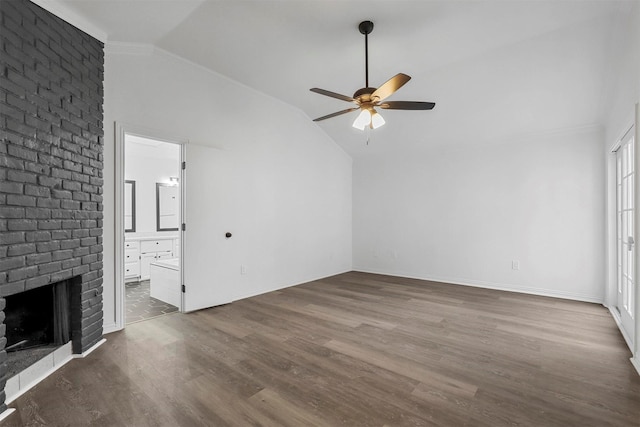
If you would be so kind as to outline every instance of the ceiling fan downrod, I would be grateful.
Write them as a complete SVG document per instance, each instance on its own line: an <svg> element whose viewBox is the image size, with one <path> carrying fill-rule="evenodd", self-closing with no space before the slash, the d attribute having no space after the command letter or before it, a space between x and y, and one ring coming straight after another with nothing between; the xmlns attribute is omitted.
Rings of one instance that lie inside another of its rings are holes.
<svg viewBox="0 0 640 427"><path fill-rule="evenodd" d="M372 21L364 21L359 24L359 30L361 34L365 35L365 88L369 88L368 58L368 35L373 31L374 25Z"/></svg>

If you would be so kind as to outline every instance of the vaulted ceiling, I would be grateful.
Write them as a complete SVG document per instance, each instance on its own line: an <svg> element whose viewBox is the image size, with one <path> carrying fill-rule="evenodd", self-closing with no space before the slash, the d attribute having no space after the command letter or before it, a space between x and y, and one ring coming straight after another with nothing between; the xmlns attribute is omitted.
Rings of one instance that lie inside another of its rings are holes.
<svg viewBox="0 0 640 427"><path fill-rule="evenodd" d="M631 1L550 1L534 0L512 1L361 1L291 0L287 1L189 0L160 1L156 0L57 0L107 33L109 41L153 44L299 108L312 119L351 106L347 103L310 92L311 86L349 95L364 86L364 39L356 27L361 20L372 20L376 27L369 37L370 83L376 87L400 71L412 76L412 80L389 99L437 102L434 111L382 111L388 124L372 132L370 148L365 146L365 134L351 127L355 112L316 124L352 155L364 154L374 146L377 152L402 149L408 152L446 145L501 143L519 135L601 124L603 120L607 79L610 75L609 58L617 25Z"/></svg>

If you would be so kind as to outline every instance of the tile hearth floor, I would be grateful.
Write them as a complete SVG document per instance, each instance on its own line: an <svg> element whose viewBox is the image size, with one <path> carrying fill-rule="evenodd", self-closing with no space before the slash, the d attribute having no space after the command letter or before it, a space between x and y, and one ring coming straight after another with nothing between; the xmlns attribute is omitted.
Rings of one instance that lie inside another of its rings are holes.
<svg viewBox="0 0 640 427"><path fill-rule="evenodd" d="M125 283L126 293L126 324L128 324L152 318L166 314L178 311L177 307L163 302L150 296L150 281L147 280L139 282Z"/></svg>

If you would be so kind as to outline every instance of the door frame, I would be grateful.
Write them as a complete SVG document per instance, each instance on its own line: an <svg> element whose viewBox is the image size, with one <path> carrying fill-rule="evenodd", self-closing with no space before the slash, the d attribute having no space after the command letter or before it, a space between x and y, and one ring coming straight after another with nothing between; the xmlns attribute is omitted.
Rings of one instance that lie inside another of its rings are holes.
<svg viewBox="0 0 640 427"><path fill-rule="evenodd" d="M166 132L141 126L120 122L115 122L115 204L114 208L115 214L114 222L115 234L114 244L115 270L114 279L115 291L114 295L115 325L115 330L123 330L126 324L125 313L125 308L124 251L125 234L124 229L124 198L125 164L125 135L133 135L163 142L176 144L180 145L180 156L179 161L181 165L184 157L184 145L189 143L188 139L170 134ZM181 240L179 257L182 265L182 232L178 232ZM180 212L182 210L183 196L181 196ZM182 271L181 267L180 276L182 281ZM182 180L182 169L180 175Z"/></svg>
<svg viewBox="0 0 640 427"><path fill-rule="evenodd" d="M617 209L616 151L621 147L623 141L629 132L634 132L635 121L634 114L626 123L613 144L609 146L607 157L607 209L607 252L606 285L604 304L609 310L630 350L634 352L638 321L638 308L636 303L634 316L635 326L634 336L629 336L623 327L619 314L616 309L617 303ZM634 151L634 168L637 172L638 145ZM638 258L638 250L633 260L634 264L634 272L637 272ZM634 185L637 194L639 179L637 173L634 176ZM638 210L636 205L634 220L637 227L638 223ZM637 296L640 292L636 288L634 297L637 301Z"/></svg>
<svg viewBox="0 0 640 427"><path fill-rule="evenodd" d="M630 359L632 364L640 376L640 286L636 282L635 297L635 311L634 315L635 325L634 347L632 349L632 358ZM636 103L634 112L635 136L636 149L635 152L635 163L636 171L639 164L638 158L639 156L637 146L640 140L640 103ZM636 194L638 194L640 187L640 178L636 172L635 187ZM635 214L636 228L640 223L640 209L636 209ZM640 265L640 253L636 249L636 257L635 262L636 266Z"/></svg>
<svg viewBox="0 0 640 427"><path fill-rule="evenodd" d="M616 216L618 221L617 234L618 265L618 271L616 295L616 307L624 330L633 344L635 333L635 299L637 279L636 272L635 242L624 242L630 237L634 239L638 236L634 228L637 222L635 213L636 209L635 194L630 195L629 190L634 190L636 181L635 172L635 138L633 125L620 139L621 145L616 152ZM631 209L631 216L627 215Z"/></svg>

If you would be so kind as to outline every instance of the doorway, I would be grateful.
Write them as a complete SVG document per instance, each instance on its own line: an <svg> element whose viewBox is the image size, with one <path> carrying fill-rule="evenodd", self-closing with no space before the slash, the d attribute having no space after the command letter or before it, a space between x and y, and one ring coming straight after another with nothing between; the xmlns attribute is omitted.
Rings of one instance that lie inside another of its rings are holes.
<svg viewBox="0 0 640 427"><path fill-rule="evenodd" d="M124 329L126 322L125 274L138 276L141 282L149 270L150 297L154 296L154 284L164 280L153 280L153 268L175 268L164 289L169 293L175 292L175 283L179 285L179 296L174 304L180 312L187 312L230 303L233 299L234 287L224 285L233 281L237 272L233 265L238 265L236 241L233 231L234 217L219 215L221 203L229 203L235 200L235 189L229 182L230 171L234 170L234 165L228 153L213 147L190 143L187 139L177 138L169 139L160 132L128 124L116 123L116 172L115 263L116 281L114 299L114 317L116 321L113 330ZM134 246L127 247L127 240L133 240L134 231L125 232L125 228L141 233L140 216L142 189L137 181L126 176L125 140L133 136L148 140L177 146L179 151L177 185L163 185L176 183L175 177L169 176L168 182L156 183L154 192L156 198L150 201L156 214L153 221L156 227L154 235ZM175 198L179 200L177 211L179 230L175 230L176 224L170 220L175 210L158 208L164 202ZM124 201L125 194L135 194L135 207L127 208ZM126 271L126 263L135 261L136 253L139 259L138 270ZM158 240L158 233L164 240L175 239L172 248ZM126 189L126 181L136 181ZM127 249L131 250L132 257L127 258ZM173 193L168 187L175 187L177 192ZM162 253L171 251L169 258ZM157 250L153 256L150 246ZM225 183L225 185L215 185L211 183Z"/></svg>
<svg viewBox="0 0 640 427"><path fill-rule="evenodd" d="M616 194L616 296L614 301L616 313L619 317L620 325L625 338L632 341L634 336L635 288L636 284L635 253L635 187L635 145L633 127L621 138L619 146L615 152Z"/></svg>
<svg viewBox="0 0 640 427"><path fill-rule="evenodd" d="M123 256L121 267L121 326L183 310L182 309L181 280L181 235L180 231L181 217L181 144L130 132L123 131L123 138L121 186L123 219L121 228Z"/></svg>

